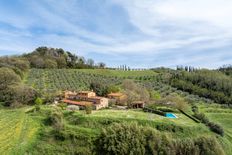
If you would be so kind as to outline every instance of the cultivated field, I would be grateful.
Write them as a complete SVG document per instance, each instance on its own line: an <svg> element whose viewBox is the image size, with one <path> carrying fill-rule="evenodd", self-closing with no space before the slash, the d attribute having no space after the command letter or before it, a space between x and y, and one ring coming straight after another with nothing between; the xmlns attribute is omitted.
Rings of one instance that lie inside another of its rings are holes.
<svg viewBox="0 0 232 155"><path fill-rule="evenodd" d="M126 71L120 70L100 69L81 69L78 71L86 73L95 74L107 76L125 77L130 77L147 76L153 76L157 74L157 73L151 70L135 71Z"/></svg>
<svg viewBox="0 0 232 155"><path fill-rule="evenodd" d="M40 92L45 93L53 92L63 90L84 90L89 89L89 86L91 82L100 82L101 84L105 84L112 85L119 84L124 78L128 78L140 80L149 80L155 78L156 73L155 72L150 70L142 71L123 71L113 70L91 69L32 69L29 73L27 77L28 78L25 78L24 82L40 91Z"/></svg>
<svg viewBox="0 0 232 155"><path fill-rule="evenodd" d="M25 109L16 110L1 109L0 112L0 119L1 117L0 124L0 150L1 154L24 154L27 148L32 144L35 139L35 134L38 129L38 124L34 121L26 114L24 113Z"/></svg>

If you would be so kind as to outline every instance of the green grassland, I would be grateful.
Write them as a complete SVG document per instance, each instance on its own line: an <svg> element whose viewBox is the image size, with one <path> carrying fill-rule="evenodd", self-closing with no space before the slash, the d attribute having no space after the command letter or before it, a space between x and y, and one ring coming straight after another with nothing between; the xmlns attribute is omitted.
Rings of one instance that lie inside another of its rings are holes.
<svg viewBox="0 0 232 155"><path fill-rule="evenodd" d="M173 123L177 125L195 127L200 125L196 123L195 122L184 115L180 113L176 113L177 119L173 119L164 117L156 114L150 113L146 113L141 110L100 110L98 111L94 111L92 115L90 115L90 117L94 117L111 118L121 118L130 119L145 120L149 120L153 122L161 123Z"/></svg>
<svg viewBox="0 0 232 155"><path fill-rule="evenodd" d="M232 154L232 122L232 109L226 108L221 107L221 106L216 104L210 105L204 105L202 104L199 106L200 110L200 111L204 112L204 113L209 119L209 120L214 122L217 123L223 127L225 134L225 135L223 138L223 142L225 146L223 147L225 147L228 154Z"/></svg>
<svg viewBox="0 0 232 155"><path fill-rule="evenodd" d="M31 118L26 114L25 113L25 109L17 109L13 110L5 109L1 109L0 112L0 119L1 117L0 124L0 150L1 154L24 154L26 150L26 148L29 148L35 140L36 138L36 134L39 127L39 124Z"/></svg>
<svg viewBox="0 0 232 155"><path fill-rule="evenodd" d="M104 109L106 110L93 111L92 114L87 115L84 111L80 111L72 113L65 110L63 111L65 119L66 126L65 131L68 136L66 137L75 137L75 140L62 141L56 140L51 136L51 128L47 126L44 127L43 132L43 136L37 142L35 146L31 151L31 153L38 154L44 154L55 153L61 154L74 153L69 151L71 151L76 149L80 151L79 154L83 154L83 150L87 150L92 147L91 139L95 139L101 132L101 129L110 125L113 123L123 123L137 122L139 125L153 128L163 132L169 135L175 139L195 138L201 136L216 136L209 129L202 124L196 123L181 113L177 113L178 118L176 119L165 118L165 117L150 113L146 113L140 110L122 110ZM48 106L43 106L42 111L49 111L53 109ZM75 149L71 147L75 144Z"/></svg>
<svg viewBox="0 0 232 155"><path fill-rule="evenodd" d="M36 154L73 154L72 150L78 150L77 154L81 154L87 150L91 150L92 145L91 141L97 137L100 133L102 128L106 127L115 122L118 123L127 122L125 123L136 122L142 126L150 127L158 130L166 134L175 139L195 138L202 136L215 136L224 146L224 148L229 149L230 144L230 140L227 135L223 138L210 131L204 124L197 123L180 113L174 113L179 117L176 119L166 118L162 116L151 113L146 113L141 110L121 110L107 109L91 112L93 113L88 115L83 111L71 112L64 110L63 111L65 122L65 131L68 135L68 137L75 137L74 141L72 140L68 140L62 141L54 139L52 129L50 126L44 124L44 121L49 113L55 107L49 106L42 106L40 112L25 113L28 108L21 108L13 110L3 109L0 110L1 123L0 152L4 154L23 154L27 153ZM222 125L226 130L226 132L231 130L230 117L227 117ZM213 120L221 122L220 116L217 117L212 115ZM231 112L226 114L231 116Z"/></svg>
<svg viewBox="0 0 232 155"><path fill-rule="evenodd" d="M178 118L175 119L169 118L162 116L156 114L143 112L142 110L100 110L98 111L94 111L91 115L87 115L86 117L93 120L100 119L108 118L113 120L117 120L129 122L134 121L138 122L140 125L144 126L148 126L153 128L157 128L172 135L172 137L178 138L195 137L201 135L213 135L205 125L196 123L192 120L184 115L180 113L175 113L175 114Z"/></svg>
<svg viewBox="0 0 232 155"><path fill-rule="evenodd" d="M108 124L105 122L130 122L134 121L143 126L148 126L154 128L159 128L159 130L163 130L165 132L169 132L167 133L172 134L173 137L180 138L193 137L201 135L213 135L205 125L197 123L180 113L174 113L176 114L178 118L174 119L164 117L156 114L143 112L142 110L120 110L107 109L103 110L93 111L91 115L86 115L85 116L84 111L77 112L73 115L75 116L80 117L84 120L78 122L78 126L86 127L91 128L95 130L96 128L100 128L106 124ZM161 128L158 127L163 127Z"/></svg>

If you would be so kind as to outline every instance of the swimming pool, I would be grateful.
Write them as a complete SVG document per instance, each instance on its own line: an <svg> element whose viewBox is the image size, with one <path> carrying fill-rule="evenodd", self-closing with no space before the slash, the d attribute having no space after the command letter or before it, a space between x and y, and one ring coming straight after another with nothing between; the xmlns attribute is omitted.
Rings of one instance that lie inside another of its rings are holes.
<svg viewBox="0 0 232 155"><path fill-rule="evenodd" d="M178 118L175 114L171 113L166 113L166 115L165 116L169 118Z"/></svg>

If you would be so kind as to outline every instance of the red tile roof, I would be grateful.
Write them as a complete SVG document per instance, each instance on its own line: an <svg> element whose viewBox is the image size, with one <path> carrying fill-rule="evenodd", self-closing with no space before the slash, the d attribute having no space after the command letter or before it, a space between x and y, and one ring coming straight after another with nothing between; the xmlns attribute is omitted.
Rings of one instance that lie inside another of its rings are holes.
<svg viewBox="0 0 232 155"><path fill-rule="evenodd" d="M86 104L90 104L92 102L82 102L74 101L65 99L61 101L69 104L79 105L82 106L86 106Z"/></svg>
<svg viewBox="0 0 232 155"><path fill-rule="evenodd" d="M121 93L111 93L109 94L108 95L108 96L119 97L123 96L125 94Z"/></svg>
<svg viewBox="0 0 232 155"><path fill-rule="evenodd" d="M88 98L90 99L94 99L99 100L104 99L104 97L94 96Z"/></svg>

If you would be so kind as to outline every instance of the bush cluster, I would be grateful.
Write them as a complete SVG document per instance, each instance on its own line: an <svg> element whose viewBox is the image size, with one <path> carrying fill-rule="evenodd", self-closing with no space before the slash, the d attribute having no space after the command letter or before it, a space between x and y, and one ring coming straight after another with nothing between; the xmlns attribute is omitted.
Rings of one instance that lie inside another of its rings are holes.
<svg viewBox="0 0 232 155"><path fill-rule="evenodd" d="M176 132L183 132L184 129L182 127L178 126L177 126L174 124L157 124L156 127L157 130L161 131Z"/></svg>
<svg viewBox="0 0 232 155"><path fill-rule="evenodd" d="M95 152L100 155L100 154L113 155L138 154L142 155L149 154L159 155L157 154L174 155L192 155L190 154L199 155L213 155L211 154L218 155L223 155L224 153L221 147L215 138L205 137L200 137L195 139L175 140L171 139L170 137L155 130L151 128L138 126L136 123L126 124L122 123L118 124L119 123L115 123L103 129L101 134L98 138L95 143L97 147Z"/></svg>
<svg viewBox="0 0 232 155"><path fill-rule="evenodd" d="M189 72L183 72L185 71L174 73L172 77L172 80L170 80L170 84L174 87L175 87L181 90L189 92L190 94L194 94L198 95L202 97L209 98L220 104L231 104L232 99L231 95L232 87L231 77L224 75L224 74L217 71L203 70L197 70L199 71Z"/></svg>
<svg viewBox="0 0 232 155"><path fill-rule="evenodd" d="M209 119L204 115L206 114L200 113L199 114L198 110L196 111L198 112L195 111L193 116L199 120L203 123L210 128L210 130L222 136L224 136L224 132L223 128L219 125L215 123L209 121ZM195 107L194 109L198 109L198 108Z"/></svg>
<svg viewBox="0 0 232 155"><path fill-rule="evenodd" d="M163 116L167 115L166 114L165 112L155 109L151 109L151 108L144 107L143 110L145 112L149 112L157 114Z"/></svg>

